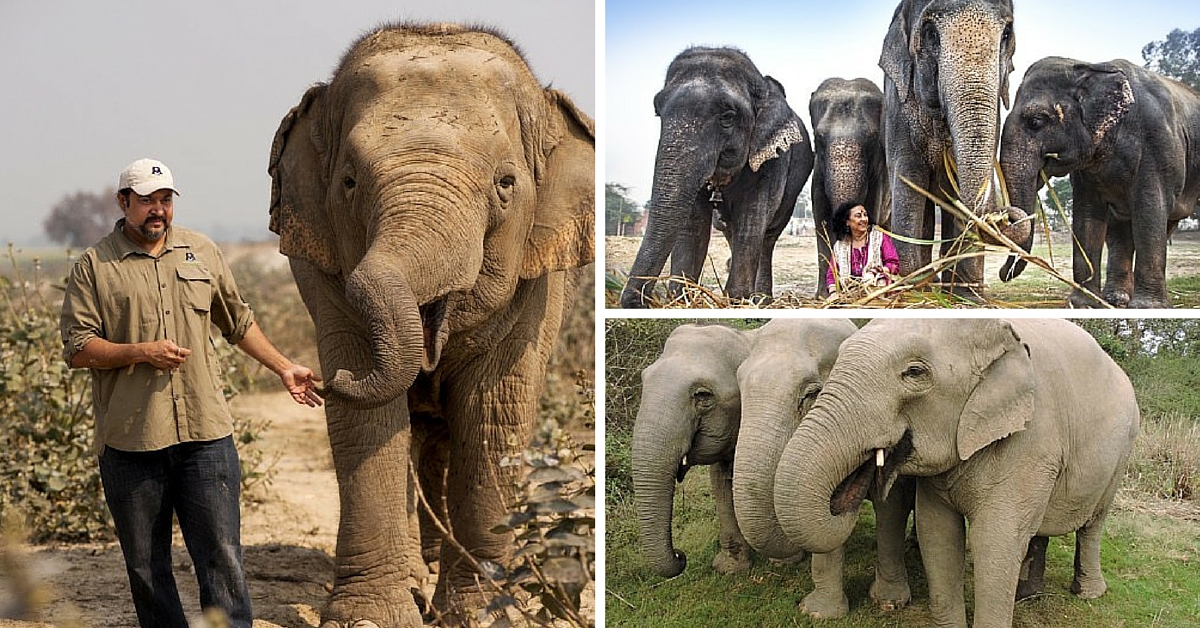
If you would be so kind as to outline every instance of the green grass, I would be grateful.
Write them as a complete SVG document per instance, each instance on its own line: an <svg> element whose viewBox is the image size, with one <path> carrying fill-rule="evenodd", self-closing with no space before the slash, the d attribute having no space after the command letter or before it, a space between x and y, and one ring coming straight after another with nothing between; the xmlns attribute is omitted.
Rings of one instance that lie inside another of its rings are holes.
<svg viewBox="0 0 1200 628"><path fill-rule="evenodd" d="M929 625L928 593L917 548L911 545L906 554L914 602L902 610L884 614L869 603L867 591L873 578L874 517L868 504L860 515L860 522L849 542L844 586L850 602L850 615L840 620L813 621L797 611L797 604L812 588L808 559L794 565L772 564L758 557L748 574L721 575L710 567L718 548L716 515L706 473L692 472L679 488L676 499L675 544L688 555L688 566L682 575L669 580L656 576L641 557L632 503L618 503L607 509L606 625L629 627L707 626L711 625L852 628ZM1080 600L1070 593L1074 546L1074 536L1052 538L1048 548L1045 594L1015 605L1013 626L1024 628L1126 628L1141 627L1182 628L1196 625L1200 614L1200 544L1197 523L1120 509L1109 517L1102 546L1102 559L1109 591L1097 600ZM966 592L969 614L973 595L969 568Z"/></svg>

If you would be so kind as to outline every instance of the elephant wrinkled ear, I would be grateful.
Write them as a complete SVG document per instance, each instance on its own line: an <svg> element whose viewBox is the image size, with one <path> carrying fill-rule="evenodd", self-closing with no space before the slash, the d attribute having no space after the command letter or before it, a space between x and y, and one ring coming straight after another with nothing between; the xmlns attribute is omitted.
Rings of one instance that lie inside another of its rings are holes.
<svg viewBox="0 0 1200 628"><path fill-rule="evenodd" d="M332 237L333 231L325 211L326 183L321 170L322 154L326 149L326 141L316 120L323 107L326 85L318 84L308 89L297 106L291 109L283 118L273 140L268 170L272 180L269 228L280 236L280 253L310 262L328 274L337 274L339 267Z"/></svg>
<svg viewBox="0 0 1200 628"><path fill-rule="evenodd" d="M957 436L957 446L960 459L964 461L981 449L998 440L1025 429L1033 415L1035 379L1028 346L1022 342L1007 322L995 321L985 325L985 329L973 336L972 341L980 344L982 348L976 361L976 369L983 363L981 378L969 397L960 416Z"/></svg>
<svg viewBox="0 0 1200 628"><path fill-rule="evenodd" d="M913 69L913 59L910 47L909 34L905 12L905 3L901 3L896 9L888 31L885 37L879 63L880 67L895 86L901 103L908 101L911 92Z"/></svg>
<svg viewBox="0 0 1200 628"><path fill-rule="evenodd" d="M1118 124L1129 111L1135 100L1133 92L1126 75L1118 66L1110 63L1082 64L1075 69L1081 72L1078 87L1078 100L1080 104L1084 126L1092 135L1093 145L1099 145L1110 131Z"/></svg>
<svg viewBox="0 0 1200 628"><path fill-rule="evenodd" d="M782 85L770 76L764 78L766 85L763 96L756 105L756 114L754 128L751 135L748 165L752 171L757 172L765 162L791 149L793 145L802 144L807 141L807 133L802 122L788 106Z"/></svg>
<svg viewBox="0 0 1200 628"><path fill-rule="evenodd" d="M521 278L533 278L552 272L579 267L595 261L595 134L593 121L573 104L569 97L557 90L547 89L545 93L550 110L551 126L557 128L548 135L557 139L548 148L544 170L538 178L538 198L534 222L525 246L521 269Z"/></svg>

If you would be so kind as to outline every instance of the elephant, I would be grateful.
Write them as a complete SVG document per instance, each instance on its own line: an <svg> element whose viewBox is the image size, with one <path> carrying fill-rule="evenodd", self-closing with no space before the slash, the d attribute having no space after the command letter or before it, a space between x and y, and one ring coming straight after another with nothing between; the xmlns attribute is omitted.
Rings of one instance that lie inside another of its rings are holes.
<svg viewBox="0 0 1200 628"><path fill-rule="evenodd" d="M623 308L644 308L667 258L671 257L671 275L698 281L714 224L729 241L731 256L725 290L728 297L739 299L772 294L772 260L775 243L789 221L796 199L812 171L814 159L807 128L785 100L785 91L778 81L762 74L743 52L730 48L692 47L681 52L668 67L664 88L654 98L655 113L662 119L646 231L619 301ZM678 294L679 286L671 285L672 294Z"/></svg>
<svg viewBox="0 0 1200 628"><path fill-rule="evenodd" d="M856 325L845 319L774 319L759 329L748 355L736 370L741 397L741 420L733 465L733 503L738 525L749 546L769 559L801 555L804 549L789 540L780 527L775 513L774 482L776 469L785 444L817 397L837 355L839 345L857 331ZM886 501L876 500L878 557L871 595L885 610L903 607L911 598L903 556L907 520L912 508L915 482L910 478L903 478ZM850 609L843 587L843 552L841 546L832 552L812 555L811 572L815 588L800 604L801 611L816 618L842 618Z"/></svg>
<svg viewBox="0 0 1200 628"><path fill-rule="evenodd" d="M811 186L812 208L817 237L818 275L816 296L823 299L828 293L825 279L831 256L831 233L827 225L836 208L847 202L862 203L876 225L886 228L890 227L890 203L882 131L883 93L876 84L865 78L852 79L831 78L826 80L812 93L809 103L810 120L812 124L815 159Z"/></svg>
<svg viewBox="0 0 1200 628"><path fill-rule="evenodd" d="M952 156L963 204L977 216L996 218L1004 236L1025 247L1033 231L1023 212L1013 207L998 207L992 188L999 133L999 102L1008 107L1008 83L1015 46L1011 0L901 0L884 40L879 66L884 70L884 141L892 206L891 227L901 238L896 243L902 274L912 274L932 262L932 246L902 239L934 240L935 204L905 183L904 178L932 194L953 190L947 163ZM975 256L949 263L941 279L964 297L978 298L983 279L983 258ZM964 253L959 236L966 225L944 210L941 216L942 258Z"/></svg>
<svg viewBox="0 0 1200 628"><path fill-rule="evenodd" d="M1045 552L1043 537L1076 533L1074 592L1084 598L1096 598L1107 590L1100 566L1100 541L1104 521L1122 477L1140 422L1134 391L1126 375L1084 330L1064 319L887 319L874 319L844 343L823 390L786 445L775 478L775 505L782 530L801 547L813 552L828 551L843 543L855 524L860 503L868 493L885 495L898 474L917 476L916 523L935 626L967 626L963 586L966 544L971 546L974 567L975 627L1011 626L1014 600L1022 579L1040 581L1038 554Z"/></svg>
<svg viewBox="0 0 1200 628"><path fill-rule="evenodd" d="M683 324L671 332L658 359L642 371L642 396L634 427L632 446L632 471L642 550L652 570L661 577L675 577L686 568L686 555L674 547L671 533L674 487L692 466L708 464L719 521L719 550L712 567L723 574L744 571L752 565L748 546L737 524L733 510L731 476L740 417L740 398L736 370L747 354L757 330L740 330L722 325Z"/></svg>
<svg viewBox="0 0 1200 628"><path fill-rule="evenodd" d="M1040 170L1049 176L1070 176L1073 192L1072 229L1076 239L1073 249L1073 277L1076 283L1115 306L1137 308L1170 308L1165 279L1167 240L1179 221L1191 215L1200 197L1200 95L1184 85L1123 60L1095 64L1059 57L1046 57L1029 67L1017 92L1014 107L1004 123L1000 162L1015 205L1031 212L1041 183ZM1100 305L1079 289L1073 289L1068 299L1074 308ZM1107 276L1101 293L1099 266L1106 241L1108 251ZM1014 276L1024 268L1023 260L1014 264Z"/></svg>
<svg viewBox="0 0 1200 628"><path fill-rule="evenodd" d="M270 220L316 329L320 364L326 377L327 423L341 502L333 589L322 613L323 626L387 627L423 625L414 593L430 575L421 555L421 531L414 515L419 488L455 538L442 540L433 606L447 624L459 623L468 609L485 601L472 560L506 563L513 552L513 537L488 531L507 513L517 469L500 461L519 454L531 436L546 365L581 267L594 261L594 125L564 94L541 86L512 42L494 31L453 24L388 24L363 36L347 51L329 82L313 85L283 118L274 139L269 164L272 187Z"/></svg>

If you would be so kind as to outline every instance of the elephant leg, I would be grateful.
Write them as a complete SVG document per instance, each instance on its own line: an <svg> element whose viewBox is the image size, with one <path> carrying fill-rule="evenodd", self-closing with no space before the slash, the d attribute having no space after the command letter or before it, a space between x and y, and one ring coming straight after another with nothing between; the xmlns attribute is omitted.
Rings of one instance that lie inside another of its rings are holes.
<svg viewBox="0 0 1200 628"><path fill-rule="evenodd" d="M1107 232L1106 206L1088 184L1076 184L1078 178L1072 177L1074 193L1072 220L1072 228L1075 238L1073 249L1072 272L1074 281L1098 297L1100 293L1101 255ZM1080 291L1073 289L1069 297L1070 304L1077 308L1095 307L1098 303Z"/></svg>
<svg viewBox="0 0 1200 628"><path fill-rule="evenodd" d="M351 411L331 398L326 407L329 434L341 503L336 551L334 585L328 602L322 612L322 620L333 625L353 625L355 621L369 620L381 627L420 626L423 621L412 592L422 589L422 574L427 574L420 552L419 542L411 533L409 517L396 515L408 511L409 487L408 461L410 437L405 398L401 397L392 403L370 411Z"/></svg>
<svg viewBox="0 0 1200 628"><path fill-rule="evenodd" d="M763 245L758 267L758 271L754 289L755 293L769 296L773 295L773 252L780 234L778 233L768 233L764 239Z"/></svg>
<svg viewBox="0 0 1200 628"><path fill-rule="evenodd" d="M1102 295L1106 302L1118 307L1127 307L1134 295L1134 240L1130 221L1109 220L1106 234L1107 262ZM1139 267L1143 266L1146 261L1139 253L1138 258Z"/></svg>
<svg viewBox="0 0 1200 628"><path fill-rule="evenodd" d="M917 528L923 562L927 576L930 599L930 606L934 625L943 628L967 628L964 598L965 546L965 524L962 516L953 510L936 491L928 487L926 482L917 481L916 497Z"/></svg>
<svg viewBox="0 0 1200 628"><path fill-rule="evenodd" d="M1169 226L1167 214L1171 209L1172 203L1156 185L1139 196L1136 207L1143 211L1136 215L1136 221L1131 223L1131 235L1132 247L1137 253L1134 267L1133 296L1129 303L1130 308L1171 308L1166 286L1166 244Z"/></svg>
<svg viewBox="0 0 1200 628"><path fill-rule="evenodd" d="M951 263L943 273L943 282L952 286L955 293L970 298L978 298L977 291L982 283L984 259L980 256L974 256ZM952 215L946 212L941 212L942 227L940 253L942 259L968 253L971 245L966 238L961 237L964 232L964 225Z"/></svg>
<svg viewBox="0 0 1200 628"><path fill-rule="evenodd" d="M1021 565L1015 600L1019 601L1041 594L1044 590L1044 579L1046 554L1048 543L1048 536L1033 536L1029 543L1025 558Z"/></svg>
<svg viewBox="0 0 1200 628"><path fill-rule="evenodd" d="M1011 628L1015 596L1023 558L1029 545L1032 534L1020 532L1025 526L1024 522L1013 520L1006 511L993 509L972 521L968 534L973 557L974 575L974 628Z"/></svg>
<svg viewBox="0 0 1200 628"><path fill-rule="evenodd" d="M893 202L891 218L894 232L907 238L931 240L933 235L934 227L932 204L928 203L925 198L913 190L900 178L902 173L909 173L908 178L918 183L929 181L929 170L922 163L907 161L894 167L890 180ZM928 265L932 259L932 249L930 244L918 244L896 238L895 245L900 262L901 275L908 275Z"/></svg>
<svg viewBox="0 0 1200 628"><path fill-rule="evenodd" d="M733 476L732 463L727 461L720 461L709 466L710 476L719 522L719 540L720 548L711 565L719 573L730 574L748 571L751 566L750 548L739 528L734 512L732 481Z"/></svg>
<svg viewBox="0 0 1200 628"><path fill-rule="evenodd" d="M730 298L741 299L749 298L756 293L771 296L771 258L774 247L774 240L768 241L768 236L780 205L786 181L786 174L781 160L775 159L764 164L757 178L752 178L739 190L730 193L742 202L731 222L730 241L732 262L725 292ZM761 268L765 260L767 269ZM766 291L758 290L761 284Z"/></svg>
<svg viewBox="0 0 1200 628"><path fill-rule="evenodd" d="M903 477L897 479L887 499L873 502L876 521L876 544L875 579L870 589L870 597L881 610L889 611L904 608L911 600L911 591L908 583L904 557L907 523L915 502L915 479Z"/></svg>
<svg viewBox="0 0 1200 628"><path fill-rule="evenodd" d="M1103 519L1093 521L1076 531L1076 546L1074 564L1074 575L1071 587L1071 592L1083 599L1093 599L1101 597L1107 591L1107 585L1102 573L1100 559L1100 542Z"/></svg>
<svg viewBox="0 0 1200 628"><path fill-rule="evenodd" d="M800 611L815 619L834 619L843 617L849 612L849 604L843 588L844 576L844 546L824 554L812 554L812 563L811 568L814 590L804 597L799 606Z"/></svg>
<svg viewBox="0 0 1200 628"><path fill-rule="evenodd" d="M708 252L711 235L711 219L713 212L712 204L700 200L681 229L671 254L671 276L680 277L698 284ZM675 282L671 282L668 287L669 294L676 297L683 287Z"/></svg>

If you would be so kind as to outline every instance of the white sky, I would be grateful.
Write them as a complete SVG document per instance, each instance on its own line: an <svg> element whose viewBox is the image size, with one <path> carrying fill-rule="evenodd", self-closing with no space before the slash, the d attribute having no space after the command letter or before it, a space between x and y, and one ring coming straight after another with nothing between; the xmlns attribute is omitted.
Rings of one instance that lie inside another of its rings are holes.
<svg viewBox="0 0 1200 628"><path fill-rule="evenodd" d="M663 85L666 69L673 57L690 45L733 46L744 50L762 73L776 77L785 87L789 103L812 131L807 109L810 95L826 77L867 77L883 88L883 72L877 67L883 39L899 0L607 0L605 11L605 70L604 121L606 130L605 181L630 186L632 199L643 205L650 198L654 159L659 135L659 120L653 114L652 97ZM1065 56L1093 62L1124 58L1142 65L1141 49L1146 43L1163 39L1175 27L1189 32L1200 26L1200 6L1193 0L1014 0L1015 70L1010 79L1011 98L1030 64L1048 55Z"/></svg>
<svg viewBox="0 0 1200 628"><path fill-rule="evenodd" d="M176 205L176 223L203 230L216 239L267 239L270 180L266 171L271 142L281 119L312 83L328 80L343 52L360 34L381 23L399 19L457 21L495 26L519 44L540 80L566 92L589 114L595 115L595 6L591 0L206 0L199 2L132 0L3 0L0 4L0 132L0 248L9 240L22 245L42 242L42 222L55 202L75 191L100 192L116 183L118 172L132 160L148 155L163 160L172 170L182 195Z"/></svg>

